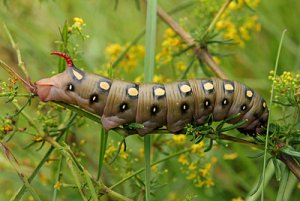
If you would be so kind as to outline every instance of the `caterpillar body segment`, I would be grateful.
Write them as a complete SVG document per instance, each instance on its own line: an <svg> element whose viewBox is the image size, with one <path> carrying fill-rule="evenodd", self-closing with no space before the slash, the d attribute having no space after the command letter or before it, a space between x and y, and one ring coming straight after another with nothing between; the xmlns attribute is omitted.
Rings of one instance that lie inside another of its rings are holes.
<svg viewBox="0 0 300 201"><path fill-rule="evenodd" d="M235 123L242 120L248 121L238 129L245 134L255 135L262 132L262 127L268 119L268 109L266 103L263 98L253 90L246 86L238 82L214 78L210 79L181 81L165 84L139 84L127 82L119 80L113 80L94 74L84 72L74 67L72 60L65 53L55 52L53 54L64 57L67 61L69 67L65 71L50 78L46 78L36 82L37 90L38 95L42 101L60 101L77 105L100 116L104 128L108 130L126 124L136 122L145 126L136 130L142 136L155 130L165 125L170 132L175 133L181 132L187 123L191 123L195 125L202 125L211 113L214 120L219 121L238 113L241 113L237 118L232 119L230 123Z"/></svg>

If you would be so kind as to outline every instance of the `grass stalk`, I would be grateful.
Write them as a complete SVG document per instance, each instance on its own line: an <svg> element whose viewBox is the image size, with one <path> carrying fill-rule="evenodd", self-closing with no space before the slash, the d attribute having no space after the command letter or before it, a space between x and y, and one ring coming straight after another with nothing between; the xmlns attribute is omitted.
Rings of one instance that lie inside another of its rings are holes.
<svg viewBox="0 0 300 201"><path fill-rule="evenodd" d="M103 165L104 157L106 149L108 137L108 133L105 131L103 127L101 129L100 136L100 140L99 147L100 145L99 156L99 163L98 167L97 180L99 180L101 176L101 172Z"/></svg>
<svg viewBox="0 0 300 201"><path fill-rule="evenodd" d="M155 52L156 30L156 20L157 0L150 0L152 1L148 1L147 8L146 30L146 41L145 48L146 50L144 67L145 81L146 82L151 82L153 78L154 72ZM151 135L146 135L144 139L144 147L145 169L145 200L148 201L150 200L150 193L151 167L150 163L151 159L150 160L151 150Z"/></svg>
<svg viewBox="0 0 300 201"><path fill-rule="evenodd" d="M261 201L265 200L264 199L264 194L265 178L265 174L267 157L268 143L269 135L270 121L270 117L268 120L267 126L267 130L265 143L264 156L263 168L262 175L262 184ZM288 30L284 30L282 33L278 49L275 65L274 70L274 77L273 75L274 80L275 80L277 72L279 60L280 55L282 47L283 40L286 32ZM271 90L271 93L269 105L270 109L269 113L269 117L273 116L272 115L272 107L274 95L274 89L275 85L274 82L273 82Z"/></svg>

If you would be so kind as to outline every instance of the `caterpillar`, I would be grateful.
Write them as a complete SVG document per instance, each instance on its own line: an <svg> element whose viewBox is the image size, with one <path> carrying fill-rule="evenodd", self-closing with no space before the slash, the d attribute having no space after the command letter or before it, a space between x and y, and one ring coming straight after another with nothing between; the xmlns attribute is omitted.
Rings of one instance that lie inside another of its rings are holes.
<svg viewBox="0 0 300 201"><path fill-rule="evenodd" d="M254 136L262 132L262 127L266 122L268 118L268 109L265 100L257 93L252 89L242 84L235 81L225 80L214 78L208 79L181 81L165 84L140 84L116 80L111 80L102 76L90 73L84 72L74 66L72 59L67 54L60 52L52 52L51 54L63 57L65 59L68 66L65 71L49 78L42 79L36 82L37 94L42 101L61 101L67 103L76 105L100 116L103 127L107 130L126 124L134 122L144 125L136 130L141 137L165 125L171 133L176 133L181 132L187 123L193 123L196 125L202 125L211 113L214 121L219 121L236 114L241 114L228 123L235 123L242 120L247 120L245 124L238 128L239 132Z"/></svg>

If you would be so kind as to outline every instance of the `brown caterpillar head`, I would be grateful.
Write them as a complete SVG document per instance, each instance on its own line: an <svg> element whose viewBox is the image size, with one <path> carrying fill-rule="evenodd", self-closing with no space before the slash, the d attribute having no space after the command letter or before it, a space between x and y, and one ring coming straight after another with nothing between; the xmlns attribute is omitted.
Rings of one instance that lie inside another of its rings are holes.
<svg viewBox="0 0 300 201"><path fill-rule="evenodd" d="M67 62L68 66L68 68L63 72L53 76L54 77L47 78L40 80L35 83L37 88L37 94L42 101L62 101L69 102L71 97L69 93L69 92L74 91L75 87L73 85L74 80L71 75L70 72L71 71L75 68L71 59L69 56L63 53L58 52L54 52L50 54L52 54L61 56L65 58Z"/></svg>
<svg viewBox="0 0 300 201"><path fill-rule="evenodd" d="M63 72L53 76L54 77L47 78L40 80L35 83L37 88L37 94L42 101L60 101L80 106L90 111L95 112L95 110L99 110L102 109L103 101L99 101L101 94L99 94L99 84L97 84L101 79L97 76L93 74L89 74L82 71L75 67L71 59L67 54L59 52L52 52L51 54L60 56L66 59L67 65L68 65L67 69ZM110 87L109 80L104 82ZM103 89L107 86L102 86ZM103 77L102 80L106 80Z"/></svg>

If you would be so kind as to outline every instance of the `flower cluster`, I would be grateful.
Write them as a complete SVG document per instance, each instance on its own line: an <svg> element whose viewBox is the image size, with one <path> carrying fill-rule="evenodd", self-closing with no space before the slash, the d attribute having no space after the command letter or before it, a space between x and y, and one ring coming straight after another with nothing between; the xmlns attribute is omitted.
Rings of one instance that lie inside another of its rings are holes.
<svg viewBox="0 0 300 201"><path fill-rule="evenodd" d="M245 41L250 40L250 32L254 30L254 31L259 32L261 29L261 25L258 21L258 17L252 12L247 12L249 8L255 9L259 4L261 0L239 0L235 1L231 1L227 9L223 14L220 19L216 24L216 29L222 32L223 38L230 39L239 44L240 47L245 47Z"/></svg>
<svg viewBox="0 0 300 201"><path fill-rule="evenodd" d="M105 49L105 53L108 60L108 62L106 65L107 68L109 68L116 62L120 59L121 59L119 65L119 66L127 71L127 72L137 67L139 61L143 60L145 54L145 50L144 46L140 45L133 45L129 47L129 44L123 45L123 46L119 44L116 43L108 45ZM126 53L124 51L128 50Z"/></svg>
<svg viewBox="0 0 300 201"><path fill-rule="evenodd" d="M110 163L112 159L113 160L116 155L118 151L119 147L116 146L113 140L108 144L108 145L106 150L104 158L106 162ZM122 143L118 157L125 160L128 158L128 153L124 151L124 143ZM120 146L120 143L118 143L118 146Z"/></svg>
<svg viewBox="0 0 300 201"><path fill-rule="evenodd" d="M297 106L300 102L300 73L293 73L285 71L280 75L278 75L274 76L274 71L270 71L269 79L273 81L274 87L275 96L274 97L276 101L286 105L293 105Z"/></svg>
<svg viewBox="0 0 300 201"><path fill-rule="evenodd" d="M193 144L191 148L191 151L183 154L179 155L178 160L182 167L181 167L183 171L186 175L186 179L192 181L193 184L197 187L209 187L214 186L214 183L211 177L211 173L213 165L216 163L217 159L214 157L209 160L210 161L204 162L205 160L204 149L204 143L202 140L201 142L197 144ZM185 141L187 136L183 135L175 135L177 136L173 136L173 142L178 145L182 145ZM196 161L193 157L197 157ZM199 160L199 158L201 158L204 160Z"/></svg>
<svg viewBox="0 0 300 201"><path fill-rule="evenodd" d="M14 126L15 122L12 118L13 117L6 116L8 117L2 118L0 120L0 138L1 140L4 136L5 135L13 131L14 130Z"/></svg>
<svg viewBox="0 0 300 201"><path fill-rule="evenodd" d="M74 17L73 19L73 23L72 25L68 27L68 33L70 34L75 33L79 34L80 37L82 37L82 39L87 39L91 36L83 34L82 30L85 25L86 27L86 24L82 18L78 17ZM76 46L75 48L77 48Z"/></svg>
<svg viewBox="0 0 300 201"><path fill-rule="evenodd" d="M167 28L164 33L163 40L161 44L162 48L161 51L156 54L156 61L158 64L159 65L165 64L169 64L173 59L175 53L178 53L186 48L187 48L186 44L182 42L175 32L170 28ZM185 69L186 67L179 63L178 66L178 67L182 69L182 68Z"/></svg>
<svg viewBox="0 0 300 201"><path fill-rule="evenodd" d="M78 17L74 17L73 20L73 24L70 26L68 30L70 31L68 32L72 32L73 30L77 30L81 31L84 26L86 26L86 25L83 19Z"/></svg>

